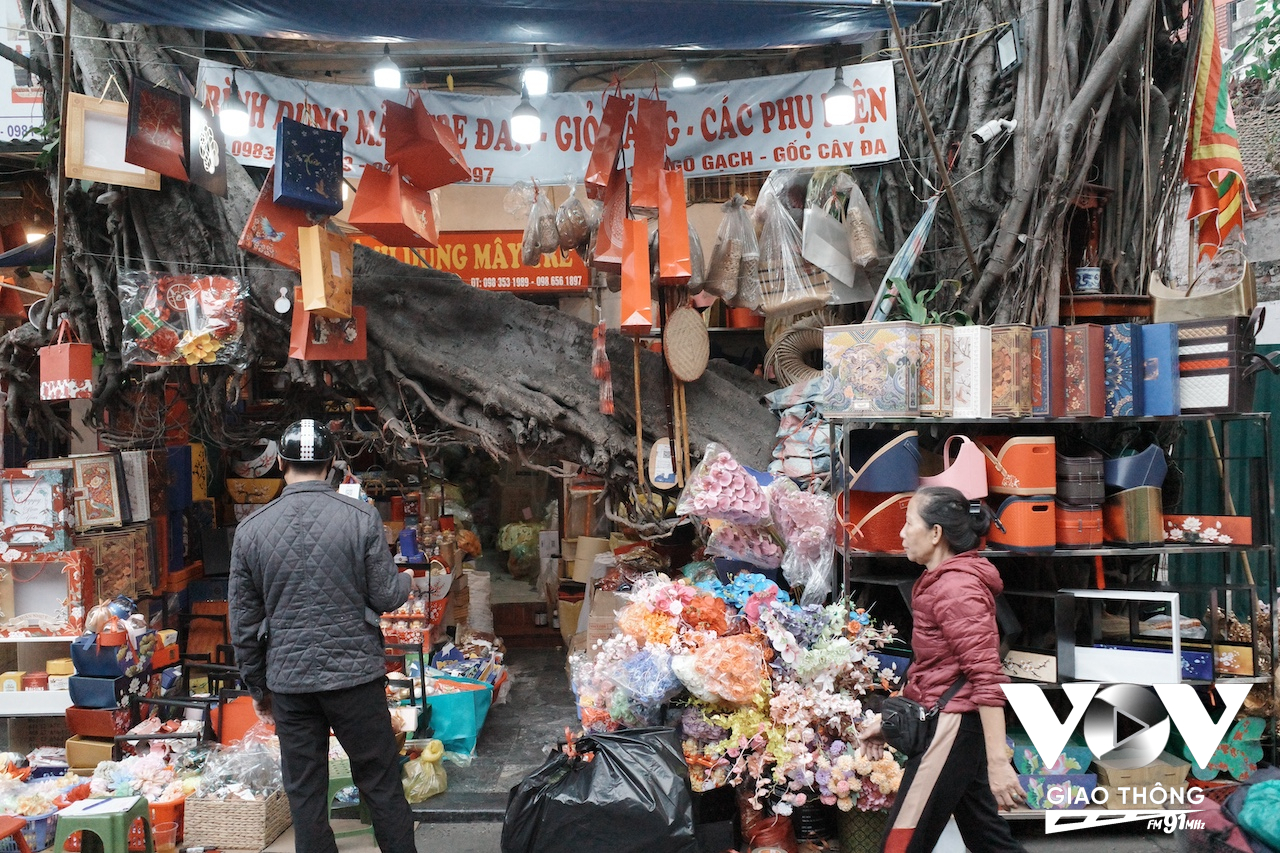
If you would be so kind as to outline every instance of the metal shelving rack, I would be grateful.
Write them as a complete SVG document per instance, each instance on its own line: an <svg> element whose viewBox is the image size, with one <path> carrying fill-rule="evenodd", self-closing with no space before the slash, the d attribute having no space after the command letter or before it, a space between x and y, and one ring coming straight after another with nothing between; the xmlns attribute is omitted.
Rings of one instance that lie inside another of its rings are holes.
<svg viewBox="0 0 1280 853"><path fill-rule="evenodd" d="M857 430L876 427L933 431L940 442L943 434L999 431L1058 436L1181 423L1190 427L1178 444L1184 449L1170 462L1184 471L1184 501L1192 478L1217 484L1224 511L1203 514L1254 516L1254 541L1249 544L1174 544L1065 549L1034 553L991 548L979 552L1000 566L1021 558L1052 559L1088 557L1158 558L1153 580L1129 583L1125 589L1180 592L1180 608L1215 589L1227 591L1223 601L1227 614L1233 614L1232 589L1252 587L1258 600L1270 606L1269 634L1265 641L1270 654L1269 666L1255 665L1254 676L1216 676L1212 681L1192 680L1184 682L1202 687L1218 683L1270 683L1273 708L1280 708L1280 693L1274 676L1280 651L1280 619L1276 618L1280 597L1277 587L1274 472L1270 413L1190 414L1177 417L1086 418L997 418L975 419L924 417L885 418L829 417L829 441L833 450L833 490L848 457L850 436ZM910 587L919 570L909 565L901 553L852 550L843 536L838 547L837 586L848 596L858 587L894 586L909 608ZM1199 437L1193 434L1194 424L1205 424L1205 440L1219 451L1210 455L1187 456L1186 448ZM1169 558L1185 560L1187 574L1198 574L1198 579L1169 583ZM1275 715L1267 718L1268 759L1277 762L1277 731ZM903 572L883 569L886 559L900 562ZM1057 590L1045 589L1037 593L1051 597ZM1216 612L1208 629L1217 631ZM1232 495L1242 498L1233 507ZM1208 492L1196 492L1202 500Z"/></svg>

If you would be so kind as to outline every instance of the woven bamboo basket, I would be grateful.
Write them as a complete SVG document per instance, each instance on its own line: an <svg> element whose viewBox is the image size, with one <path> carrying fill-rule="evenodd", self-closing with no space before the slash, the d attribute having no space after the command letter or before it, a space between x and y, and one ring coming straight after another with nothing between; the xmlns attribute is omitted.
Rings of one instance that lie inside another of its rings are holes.
<svg viewBox="0 0 1280 853"><path fill-rule="evenodd" d="M220 849L260 851L269 845L289 827L291 822L288 800L283 792L277 791L264 800L225 800L188 798L185 805L185 826L184 839L186 846L216 847Z"/></svg>

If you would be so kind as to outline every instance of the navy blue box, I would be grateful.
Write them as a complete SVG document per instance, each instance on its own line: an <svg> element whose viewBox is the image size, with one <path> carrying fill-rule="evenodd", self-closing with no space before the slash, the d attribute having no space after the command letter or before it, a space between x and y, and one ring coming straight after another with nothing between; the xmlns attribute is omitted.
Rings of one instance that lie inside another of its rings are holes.
<svg viewBox="0 0 1280 853"><path fill-rule="evenodd" d="M186 564L186 531L185 517L182 511L169 512L168 525L168 559L167 572L171 574L181 572Z"/></svg>
<svg viewBox="0 0 1280 853"><path fill-rule="evenodd" d="M188 588L191 602L212 601L228 601L229 589L229 577L220 577L210 578L206 577L189 582Z"/></svg>
<svg viewBox="0 0 1280 853"><path fill-rule="evenodd" d="M193 504L192 481L192 453L190 444L166 447L168 460L167 465L168 478L167 495L168 507L170 511L183 511Z"/></svg>
<svg viewBox="0 0 1280 853"><path fill-rule="evenodd" d="M1109 417L1137 416L1143 414L1143 356L1141 327L1133 322L1104 325L1105 415Z"/></svg>
<svg viewBox="0 0 1280 853"><path fill-rule="evenodd" d="M1143 391L1142 412L1143 416L1176 416L1181 414L1179 357L1177 325L1172 323L1141 325L1143 368Z"/></svg>

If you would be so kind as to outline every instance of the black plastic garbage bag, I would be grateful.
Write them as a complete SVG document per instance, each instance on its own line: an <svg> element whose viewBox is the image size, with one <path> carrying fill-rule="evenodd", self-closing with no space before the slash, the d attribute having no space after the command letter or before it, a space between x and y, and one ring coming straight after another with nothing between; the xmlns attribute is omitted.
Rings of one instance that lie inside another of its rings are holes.
<svg viewBox="0 0 1280 853"><path fill-rule="evenodd" d="M580 757L571 758L561 753L554 754L544 765L511 790L501 839L503 853L697 853L688 773L678 734L670 728L649 728L586 736L575 743ZM590 751L595 757L589 762L583 756Z"/></svg>

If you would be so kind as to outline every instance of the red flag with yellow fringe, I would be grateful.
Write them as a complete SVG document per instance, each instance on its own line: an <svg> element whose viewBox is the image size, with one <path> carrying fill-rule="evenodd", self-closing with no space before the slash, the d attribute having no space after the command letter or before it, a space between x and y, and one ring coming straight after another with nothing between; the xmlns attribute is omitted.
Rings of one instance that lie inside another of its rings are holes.
<svg viewBox="0 0 1280 853"><path fill-rule="evenodd" d="M1187 219L1197 221L1200 259L1212 259L1225 239L1237 228L1243 229L1243 205L1247 203L1252 211L1254 207L1246 188L1236 126L1228 91L1228 77L1224 74L1213 0L1202 0L1201 25L1195 82L1184 165L1184 174L1192 193Z"/></svg>

